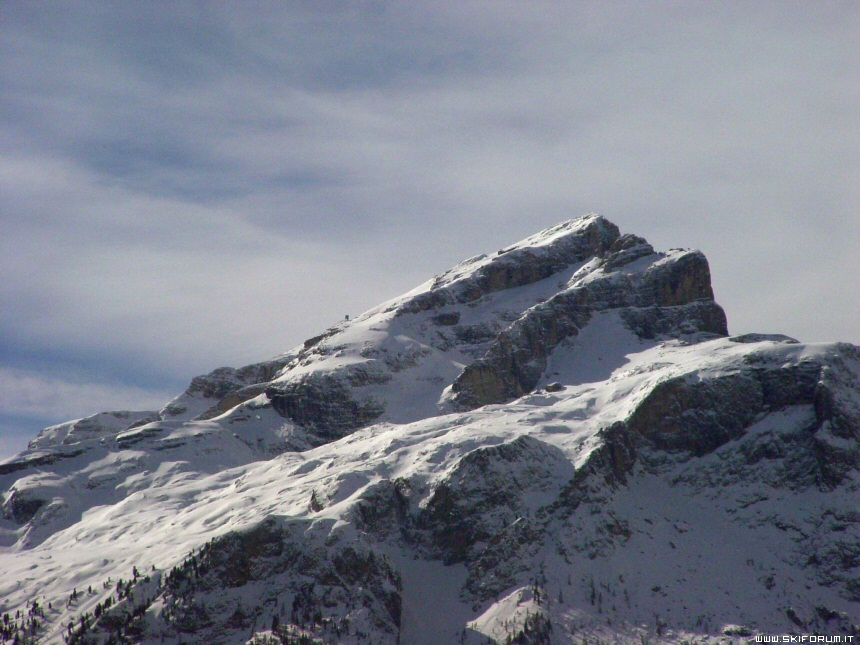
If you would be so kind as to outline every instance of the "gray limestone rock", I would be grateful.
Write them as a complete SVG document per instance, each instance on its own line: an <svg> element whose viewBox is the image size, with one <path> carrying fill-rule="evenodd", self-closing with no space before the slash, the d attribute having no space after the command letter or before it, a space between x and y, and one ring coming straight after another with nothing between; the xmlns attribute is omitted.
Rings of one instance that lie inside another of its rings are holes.
<svg viewBox="0 0 860 645"><path fill-rule="evenodd" d="M198 418L203 420L212 418L249 399L260 394L264 389L261 385L269 382L292 360L293 356L286 356L267 361L251 364L241 368L221 367L207 374L194 377L186 391L163 408L160 413L160 419L168 419L185 417Z"/></svg>
<svg viewBox="0 0 860 645"><path fill-rule="evenodd" d="M565 222L544 232L545 236L558 233L553 241L547 244L529 246L523 243L515 248L501 250L486 264L463 279L453 279L463 264L436 278L434 288L413 298L398 308L398 313L403 314L432 310L451 304L462 304L473 302L490 293L528 285L550 277L567 267L592 257L602 257L619 237L618 227L601 216L588 216L579 220Z"/></svg>
<svg viewBox="0 0 860 645"><path fill-rule="evenodd" d="M323 442L337 439L371 422L384 412L384 402L372 397L366 397L361 400L354 400L348 380L338 376L327 374L309 374L299 379L268 387L265 391L266 396L279 414L306 428Z"/></svg>
<svg viewBox="0 0 860 645"><path fill-rule="evenodd" d="M453 385L454 401L463 408L473 408L488 404L509 401L533 390L546 368L548 356L562 340L577 335L596 311L618 310L631 329L644 338L693 336L698 335L723 336L728 334L725 313L714 301L707 261L700 252L686 252L660 258L640 271L631 273L624 270L631 262L612 263L615 256L609 255L600 272L584 284L577 283L546 301L531 308L496 337L483 357L466 366ZM629 253L626 248L616 253Z"/></svg>
<svg viewBox="0 0 860 645"><path fill-rule="evenodd" d="M545 498L546 503L557 495L559 478L563 481L573 476L573 468L559 449L531 437L523 436L511 442L490 448L482 448L465 455L444 481L437 486L417 520L418 527L429 530L433 547L447 564L474 558L482 550L481 543L498 541L496 536L528 512L523 503L524 498Z"/></svg>

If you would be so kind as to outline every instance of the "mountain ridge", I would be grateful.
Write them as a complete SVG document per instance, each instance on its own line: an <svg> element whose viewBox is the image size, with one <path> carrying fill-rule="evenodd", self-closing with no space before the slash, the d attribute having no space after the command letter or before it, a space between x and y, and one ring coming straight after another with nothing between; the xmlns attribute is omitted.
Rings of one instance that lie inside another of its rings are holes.
<svg viewBox="0 0 860 645"><path fill-rule="evenodd" d="M405 294L338 325L269 361L195 377L187 391L157 411L107 413L46 428L21 455L0 465L0 559L17 581L0 585L1 611L33 612L33 598L42 598L35 637L44 642L246 642L269 638L351 643L570 642L574 639L677 641L811 630L856 635L860 594L860 515L856 511L860 434L860 349L843 343L807 345L781 335L729 336L725 313L714 300L707 261L701 252L680 249L662 253L595 214L557 225L489 255L475 256ZM135 570L128 585L108 581ZM84 584L96 590L79 599Z"/></svg>

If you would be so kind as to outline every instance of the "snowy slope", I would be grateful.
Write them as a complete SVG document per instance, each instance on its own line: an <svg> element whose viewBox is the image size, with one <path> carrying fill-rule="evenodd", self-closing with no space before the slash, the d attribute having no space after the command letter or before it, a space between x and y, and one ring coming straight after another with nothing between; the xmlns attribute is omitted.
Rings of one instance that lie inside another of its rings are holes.
<svg viewBox="0 0 860 645"><path fill-rule="evenodd" d="M47 429L17 458L0 465L4 517L0 524L0 613L33 617L40 623L33 636L38 642L233 642L262 641L277 615L277 642L303 637L341 643L580 642L582 638L642 643L783 633L853 634L860 622L860 517L857 468L860 461L860 349L845 344L805 345L777 335L727 338L723 312L713 301L705 257L690 251L659 252L596 215L559 225L489 256L479 256L269 362L205 375L161 411L117 416L112 413Z"/></svg>

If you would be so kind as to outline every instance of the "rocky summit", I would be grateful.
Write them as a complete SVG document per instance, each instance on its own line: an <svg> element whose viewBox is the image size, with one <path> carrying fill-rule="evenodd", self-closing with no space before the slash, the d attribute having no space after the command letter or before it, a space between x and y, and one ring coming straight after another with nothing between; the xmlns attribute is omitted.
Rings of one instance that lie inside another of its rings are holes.
<svg viewBox="0 0 860 645"><path fill-rule="evenodd" d="M224 367L194 379L188 389L160 410L108 412L44 429L19 456L0 464L0 643L323 643L401 645L729 642L781 635L860 636L860 348L842 343L808 345L778 334L729 335L725 313L714 299L707 260L698 250L659 251L596 214L559 224L511 246L471 258L404 295L324 331L279 357L237 369Z"/></svg>

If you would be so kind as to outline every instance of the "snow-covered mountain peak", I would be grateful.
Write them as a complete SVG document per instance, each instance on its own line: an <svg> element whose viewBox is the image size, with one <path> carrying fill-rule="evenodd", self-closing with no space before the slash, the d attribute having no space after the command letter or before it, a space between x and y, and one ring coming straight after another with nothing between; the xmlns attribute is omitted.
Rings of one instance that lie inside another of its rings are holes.
<svg viewBox="0 0 860 645"><path fill-rule="evenodd" d="M246 643L572 643L583 638L642 643L795 632L856 634L860 620L860 517L856 506L860 457L860 349L846 344L807 345L777 334L728 335L725 313L714 300L707 260L698 250L660 251L595 214L557 225L505 248L472 258L399 297L336 325L270 361L217 370L194 379L188 389L158 411L106 413L44 429L25 452L0 466L3 517L0 532L0 611L11 614L0 626L0 637L25 634L40 642Z"/></svg>
<svg viewBox="0 0 860 645"><path fill-rule="evenodd" d="M621 234L615 225L598 215L589 215L551 228L489 255L477 256L407 294L309 340L265 391L277 411L317 434L311 441L327 440L374 421L406 422L453 410L509 401L536 388L547 359L558 344L579 334L596 311L616 310L643 341L682 337L689 340L727 334L725 315L713 299L707 262L699 252L656 253L643 238Z"/></svg>

